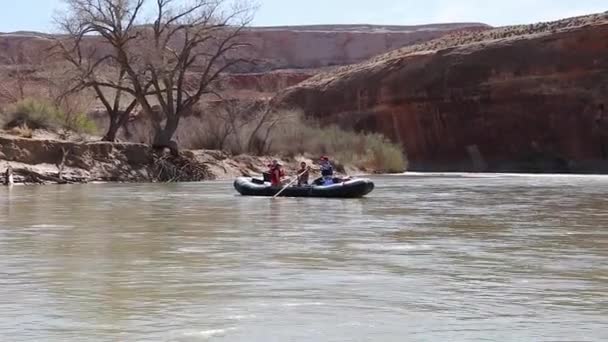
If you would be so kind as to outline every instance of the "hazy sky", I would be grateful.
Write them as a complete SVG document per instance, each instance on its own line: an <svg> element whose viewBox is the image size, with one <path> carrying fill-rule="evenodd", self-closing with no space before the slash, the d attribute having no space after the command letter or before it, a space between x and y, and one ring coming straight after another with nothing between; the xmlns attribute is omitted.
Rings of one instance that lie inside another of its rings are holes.
<svg viewBox="0 0 608 342"><path fill-rule="evenodd" d="M253 24L266 26L279 25L320 24L359 24L363 23L404 25L428 23L466 21L484 22L495 26L543 21L584 14L607 11L608 7L608 0L509 0L505 1L483 0L256 0L260 7ZM54 30L51 19L61 0L0 0L0 32L23 30L48 31Z"/></svg>

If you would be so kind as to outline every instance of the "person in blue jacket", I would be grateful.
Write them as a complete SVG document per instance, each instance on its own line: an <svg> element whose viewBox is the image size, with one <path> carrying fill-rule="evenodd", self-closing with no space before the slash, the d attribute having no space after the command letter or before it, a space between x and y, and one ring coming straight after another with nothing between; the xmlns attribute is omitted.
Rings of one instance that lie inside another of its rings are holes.
<svg viewBox="0 0 608 342"><path fill-rule="evenodd" d="M324 185L328 185L333 184L333 180L334 172L333 167L330 162L328 157L324 156L320 158L320 168L323 184Z"/></svg>

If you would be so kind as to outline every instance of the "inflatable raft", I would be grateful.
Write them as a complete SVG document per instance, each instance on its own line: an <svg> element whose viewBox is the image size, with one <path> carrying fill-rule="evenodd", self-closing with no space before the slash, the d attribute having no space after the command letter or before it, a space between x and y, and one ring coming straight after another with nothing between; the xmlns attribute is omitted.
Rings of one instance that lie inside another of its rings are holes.
<svg viewBox="0 0 608 342"><path fill-rule="evenodd" d="M334 198L360 198L372 192L374 188L374 183L368 179L361 179L357 178L347 180L329 185L292 186L284 190L279 196L282 197L311 197ZM242 195L247 196L261 196L272 197L281 191L282 187L272 187L269 182L266 182L252 178L240 177L235 180L234 185L235 189Z"/></svg>

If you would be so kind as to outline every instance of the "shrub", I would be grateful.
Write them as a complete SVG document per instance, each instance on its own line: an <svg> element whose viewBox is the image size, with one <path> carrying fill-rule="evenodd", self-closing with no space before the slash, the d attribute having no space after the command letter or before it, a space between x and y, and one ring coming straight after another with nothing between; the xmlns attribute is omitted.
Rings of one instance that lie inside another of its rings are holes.
<svg viewBox="0 0 608 342"><path fill-rule="evenodd" d="M254 102L248 103L230 102L218 107L198 109L203 113L198 117L190 116L182 120L176 135L181 146L190 149L214 149L221 150L235 154L249 153L259 155L267 154L270 150L275 133L284 129L291 118L298 117L299 113L293 112L281 112L269 111L267 107Z"/></svg>
<svg viewBox="0 0 608 342"><path fill-rule="evenodd" d="M4 129L9 129L17 127L28 127L31 129L53 129L57 128L56 121L60 114L57 108L48 102L32 99L26 99L13 104L6 109Z"/></svg>
<svg viewBox="0 0 608 342"><path fill-rule="evenodd" d="M379 134L371 134L366 136L366 145L368 149L366 153L368 166L370 168L387 173L397 173L405 171L407 167L407 162L403 151L398 145L391 142L385 137Z"/></svg>
<svg viewBox="0 0 608 342"><path fill-rule="evenodd" d="M97 132L97 128L94 122L84 113L80 113L67 114L63 113L63 114L60 118L63 128L74 132L81 133L94 134Z"/></svg>
<svg viewBox="0 0 608 342"><path fill-rule="evenodd" d="M60 96L55 100L57 110L57 114L56 118L60 126L65 129L78 133L83 133L94 134L97 130L96 126L93 120L86 114L91 105L91 98L84 93L76 94L71 93L69 94Z"/></svg>
<svg viewBox="0 0 608 342"><path fill-rule="evenodd" d="M335 125L322 126L315 122L304 119L301 112L293 111L270 112L265 108L242 107L242 113L228 115L226 111L210 110L200 118L188 117L183 120L177 134L178 141L182 147L193 149L220 149L233 154L246 153L260 155L274 154L289 157L300 155L315 156L330 154L337 164L351 165L371 171L392 173L403 172L407 167L407 160L401 146L390 141L384 136L378 133L368 134L345 130ZM234 112L235 108L229 108L228 111Z"/></svg>
<svg viewBox="0 0 608 342"><path fill-rule="evenodd" d="M11 129L17 127L26 127L33 130L37 129L56 130L61 128L80 133L95 133L96 129L94 122L83 112L72 110L65 110L57 106L50 101L28 98L9 106L4 115L4 129Z"/></svg>
<svg viewBox="0 0 608 342"><path fill-rule="evenodd" d="M403 172L407 167L407 161L404 153L400 146L391 142L385 137L379 133L369 134L348 131L334 125L323 127L309 122L302 121L291 124L290 133L281 135L275 134L271 152L282 155L305 154L322 155L326 154L332 156L337 163L356 166L363 169L379 172L394 173Z"/></svg>

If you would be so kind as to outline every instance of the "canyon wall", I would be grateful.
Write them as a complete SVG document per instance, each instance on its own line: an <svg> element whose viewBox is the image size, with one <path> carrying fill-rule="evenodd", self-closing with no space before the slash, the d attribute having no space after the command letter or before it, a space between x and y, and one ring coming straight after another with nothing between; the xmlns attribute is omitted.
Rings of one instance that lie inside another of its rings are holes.
<svg viewBox="0 0 608 342"><path fill-rule="evenodd" d="M258 72L279 69L307 69L346 65L361 62L379 54L406 46L424 42L441 37L451 32L465 30L483 30L489 28L484 24L464 23L462 24L446 24L411 26L358 26L348 25L253 28L244 32L243 39L250 46L242 52L248 58L252 59L258 63L251 66L249 71Z"/></svg>
<svg viewBox="0 0 608 342"><path fill-rule="evenodd" d="M409 157L411 169L429 171L545 171L607 172L608 151L608 15L602 14L550 23L506 28L472 34L458 35L389 53L364 63L316 76L288 90L273 100L275 106L303 108L307 114L328 123L335 123L358 130L380 132L403 144Z"/></svg>
<svg viewBox="0 0 608 342"><path fill-rule="evenodd" d="M456 31L471 30L486 30L488 25L474 23L453 23L411 26L336 25L273 27L253 27L245 29L238 40L247 45L238 53L254 63L239 67L238 72L262 72L280 69L307 69L356 63L385 52L410 45L428 41ZM0 33L0 65L12 63L12 57L24 55L33 59L51 45L52 35L32 32L16 32L14 33ZM88 43L97 45L96 49L102 54L108 47L89 36Z"/></svg>

